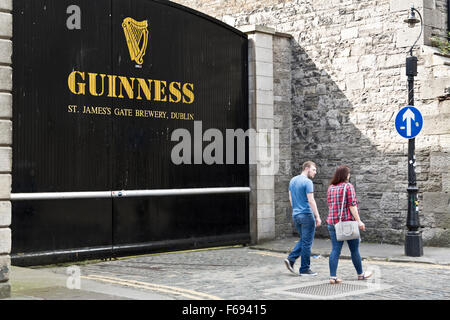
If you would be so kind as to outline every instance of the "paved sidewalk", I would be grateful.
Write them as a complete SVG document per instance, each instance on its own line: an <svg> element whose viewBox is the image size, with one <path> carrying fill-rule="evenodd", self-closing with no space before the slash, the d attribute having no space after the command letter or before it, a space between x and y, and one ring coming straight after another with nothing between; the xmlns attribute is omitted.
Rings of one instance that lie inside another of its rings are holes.
<svg viewBox="0 0 450 320"><path fill-rule="evenodd" d="M169 296L147 290L134 289L124 286L99 282L88 279L82 275L82 285L80 290L72 290L68 288L68 280L71 275L53 272L54 270L47 268L25 268L12 266L10 272L11 297L9 300L124 300L167 300ZM379 261L411 263L422 263L446 266L450 266L450 248L423 247L424 255L420 257L408 257L404 255L404 246L400 245L361 243L360 252L363 259ZM264 242L257 245L253 245L247 248L256 252L260 250L269 251L287 255L297 242L298 238L294 237ZM328 257L331 249L331 242L327 239L315 239L312 250L312 257ZM344 259L350 259L350 254L347 245L344 245L341 256ZM212 255L218 250L211 250ZM232 256L226 259L235 259ZM228 264L233 265L233 260Z"/></svg>
<svg viewBox="0 0 450 320"><path fill-rule="evenodd" d="M157 294L141 291L133 290L117 286L110 285L84 279L82 279L82 285L79 290L69 289L67 284L69 275L64 275L49 271L44 268L28 268L11 266L10 275L11 297L3 300L160 300L166 298Z"/></svg>
<svg viewBox="0 0 450 320"><path fill-rule="evenodd" d="M421 257L410 257L405 255L403 245L378 244L361 242L360 247L360 254L363 259L379 260L393 262L407 262L424 263L444 265L450 265L450 248L426 247L423 248L424 255ZM298 240L297 236L288 238L264 242L250 247L254 249L266 250L288 254L293 248ZM331 240L327 239L316 239L314 241L312 251L312 256L320 255L324 257L328 257L331 251ZM350 252L347 245L344 244L340 258L351 259Z"/></svg>

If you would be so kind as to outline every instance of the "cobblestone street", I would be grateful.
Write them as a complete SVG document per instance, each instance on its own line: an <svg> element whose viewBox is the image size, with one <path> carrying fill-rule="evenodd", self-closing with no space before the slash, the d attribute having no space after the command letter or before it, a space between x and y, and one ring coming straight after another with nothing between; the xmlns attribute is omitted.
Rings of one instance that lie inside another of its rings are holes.
<svg viewBox="0 0 450 320"><path fill-rule="evenodd" d="M382 300L413 299L436 300L450 299L450 266L416 263L397 263L381 261L363 261L363 269L374 271L373 280L365 282L356 281L356 274L350 259L340 259L338 273L344 282L340 285L331 286L327 284L328 276L328 258L320 256L311 258L311 268L319 274L315 277L299 277L289 272L283 262L286 255L282 253L251 249L248 246L157 254L79 265L81 277L81 291L87 280L111 285L118 290L125 288L156 294L157 299L218 300L288 300L311 299L339 299ZM326 295L304 291L302 296L296 294L298 288L304 288L309 284L315 284L325 289ZM59 274L67 274L67 266L46 269ZM342 285L353 286L348 291ZM294 267L298 270L299 260Z"/></svg>

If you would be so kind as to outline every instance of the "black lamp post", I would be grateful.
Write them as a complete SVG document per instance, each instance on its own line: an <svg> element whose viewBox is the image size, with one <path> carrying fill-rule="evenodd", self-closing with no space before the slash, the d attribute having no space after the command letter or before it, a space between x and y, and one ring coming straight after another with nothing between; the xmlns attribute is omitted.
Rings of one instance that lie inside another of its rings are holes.
<svg viewBox="0 0 450 320"><path fill-rule="evenodd" d="M416 164L415 149L415 138L410 138L408 142L408 211L406 224L408 229L405 241L405 255L418 257L423 255L422 233L419 230L420 226L419 219L419 212L417 196L418 190L416 182L416 175L415 168ZM414 78L417 74L417 57L413 56L412 50L422 34L423 28L422 16L418 10L411 6L408 18L404 20L411 28L415 26L416 23L420 22L421 29L419 36L409 50L409 55L406 59L406 74L408 78L408 105L414 106ZM421 19L419 21L415 16L416 11Z"/></svg>

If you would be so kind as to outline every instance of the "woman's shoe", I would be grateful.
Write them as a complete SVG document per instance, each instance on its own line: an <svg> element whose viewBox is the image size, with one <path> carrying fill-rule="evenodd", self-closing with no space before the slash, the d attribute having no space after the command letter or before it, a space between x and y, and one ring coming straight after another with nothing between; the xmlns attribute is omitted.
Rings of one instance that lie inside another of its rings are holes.
<svg viewBox="0 0 450 320"><path fill-rule="evenodd" d="M342 280L336 277L330 277L330 284L338 284L342 282Z"/></svg>
<svg viewBox="0 0 450 320"><path fill-rule="evenodd" d="M358 275L358 280L365 280L371 277L372 276L372 272L370 271L368 272L364 272L360 275Z"/></svg>

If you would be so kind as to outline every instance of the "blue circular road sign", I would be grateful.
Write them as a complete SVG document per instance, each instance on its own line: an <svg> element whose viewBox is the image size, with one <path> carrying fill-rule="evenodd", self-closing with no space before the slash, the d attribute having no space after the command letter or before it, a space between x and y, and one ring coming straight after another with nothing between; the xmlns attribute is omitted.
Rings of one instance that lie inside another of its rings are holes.
<svg viewBox="0 0 450 320"><path fill-rule="evenodd" d="M402 137L410 139L416 137L420 132L423 126L423 118L419 110L412 106L406 106L399 111L395 119L395 127L397 131Z"/></svg>

